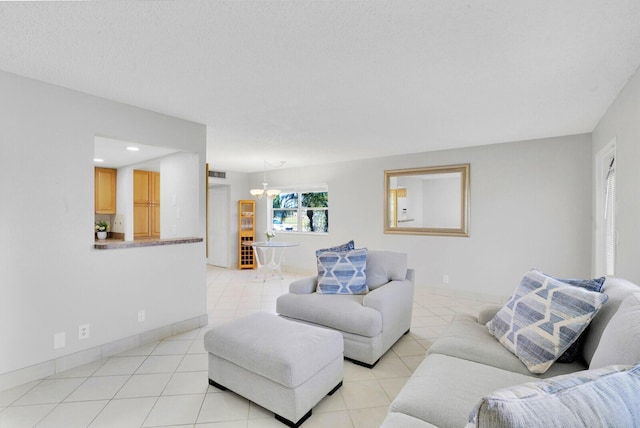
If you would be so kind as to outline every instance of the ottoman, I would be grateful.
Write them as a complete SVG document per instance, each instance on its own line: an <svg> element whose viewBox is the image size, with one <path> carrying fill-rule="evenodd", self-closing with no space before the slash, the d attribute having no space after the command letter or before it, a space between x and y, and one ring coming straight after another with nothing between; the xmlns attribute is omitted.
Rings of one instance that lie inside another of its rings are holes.
<svg viewBox="0 0 640 428"><path fill-rule="evenodd" d="M311 409L326 395L331 395L342 385L343 373L343 339L339 332L290 321L268 313L258 312L211 329L204 335L204 346L208 353L208 368L209 384L223 390L228 389L273 412L278 420L291 427L298 427L312 414Z"/></svg>

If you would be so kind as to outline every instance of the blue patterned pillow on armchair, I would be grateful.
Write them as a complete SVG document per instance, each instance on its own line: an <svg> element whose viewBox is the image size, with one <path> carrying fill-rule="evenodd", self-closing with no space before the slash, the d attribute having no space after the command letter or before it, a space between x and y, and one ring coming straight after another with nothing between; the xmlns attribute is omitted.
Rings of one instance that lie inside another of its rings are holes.
<svg viewBox="0 0 640 428"><path fill-rule="evenodd" d="M335 251L347 251L354 250L355 248L354 240L350 240L344 244L336 246L323 249L320 249L316 250L316 256L324 252Z"/></svg>
<svg viewBox="0 0 640 428"><path fill-rule="evenodd" d="M318 277L317 293L322 294L366 294L368 290L365 271L366 267L367 248L347 251L331 251L319 252L317 255Z"/></svg>

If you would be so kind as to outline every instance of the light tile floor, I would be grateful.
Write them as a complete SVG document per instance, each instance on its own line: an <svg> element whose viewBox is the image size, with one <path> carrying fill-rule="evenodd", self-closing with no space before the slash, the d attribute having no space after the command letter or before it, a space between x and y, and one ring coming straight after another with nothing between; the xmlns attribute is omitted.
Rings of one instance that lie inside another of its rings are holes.
<svg viewBox="0 0 640 428"><path fill-rule="evenodd" d="M209 267L207 275L209 326L145 345L118 355L5 391L0 392L0 427L51 427L62 428L85 427L131 428L150 427L214 428L281 428L285 426L274 419L272 413L230 392L222 392L208 385L207 358L202 339L209 327L257 311L275 312L276 298L288 290L288 284L301 276L285 273L284 280L269 279L265 282L256 278L255 271L240 271ZM372 370L344 361L344 385L336 393L323 399L313 410L313 415L302 427L367 428L379 426L386 414L390 403L422 360L432 340L439 335L456 312L476 313L483 302L436 295L416 287L411 333L399 340Z"/></svg>

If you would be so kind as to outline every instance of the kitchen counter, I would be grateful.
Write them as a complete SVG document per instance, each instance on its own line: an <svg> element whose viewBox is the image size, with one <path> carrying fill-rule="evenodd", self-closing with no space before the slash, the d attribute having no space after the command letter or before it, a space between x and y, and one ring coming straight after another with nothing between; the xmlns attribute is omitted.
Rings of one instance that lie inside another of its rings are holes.
<svg viewBox="0 0 640 428"><path fill-rule="evenodd" d="M176 238L160 239L154 238L134 240L135 241L125 241L121 239L115 239L95 240L94 248L101 250L113 249L134 248L155 246L172 245L193 243L202 242L204 238L190 237L186 237L182 238Z"/></svg>

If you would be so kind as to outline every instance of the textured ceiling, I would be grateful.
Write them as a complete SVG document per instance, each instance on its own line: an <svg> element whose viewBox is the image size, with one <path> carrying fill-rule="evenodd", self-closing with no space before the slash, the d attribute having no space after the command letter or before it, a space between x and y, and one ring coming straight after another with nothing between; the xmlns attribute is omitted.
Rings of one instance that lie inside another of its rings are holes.
<svg viewBox="0 0 640 428"><path fill-rule="evenodd" d="M284 1L40 2L0 2L0 69L208 125L208 159L215 170L254 171L263 169L264 161L286 160L287 167L398 154L590 132L640 64L640 2L612 0L483 0L313 1Z"/></svg>

